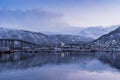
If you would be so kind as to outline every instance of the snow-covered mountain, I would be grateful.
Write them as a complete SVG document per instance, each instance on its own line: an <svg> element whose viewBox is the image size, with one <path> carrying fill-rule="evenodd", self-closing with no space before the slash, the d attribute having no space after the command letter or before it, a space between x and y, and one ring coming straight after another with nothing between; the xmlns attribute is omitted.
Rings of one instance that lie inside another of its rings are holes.
<svg viewBox="0 0 120 80"><path fill-rule="evenodd" d="M58 34L54 35L50 35L51 38L58 42L62 42L67 44L78 43L88 42L94 40L92 38L82 37L77 35L73 35L63 34Z"/></svg>
<svg viewBox="0 0 120 80"><path fill-rule="evenodd" d="M43 44L49 44L53 43L53 41L50 37L49 39L49 36L46 35L39 32L38 33L36 32L27 31L23 30L12 29L0 28L0 38L3 39L19 39L27 41L34 43Z"/></svg>
<svg viewBox="0 0 120 80"><path fill-rule="evenodd" d="M93 42L94 45L97 46L109 48L120 48L120 28L119 26L116 30L112 31L109 33L102 36L96 40L94 41Z"/></svg>
<svg viewBox="0 0 120 80"><path fill-rule="evenodd" d="M79 33L81 37L82 36L85 37L83 36L91 38L96 39L105 34L109 33L111 31L116 29L119 25L113 25L115 26L104 27L100 26L96 27L89 27L83 30Z"/></svg>
<svg viewBox="0 0 120 80"><path fill-rule="evenodd" d="M85 37L82 37L74 35L55 35L57 34L51 35L47 35L40 32L34 32L22 30L12 29L0 28L0 39L19 39L27 41L34 43L45 45L46 43L46 45L53 44L58 44L62 42L65 43L70 43L83 42L90 41L93 40L89 38L89 39Z"/></svg>

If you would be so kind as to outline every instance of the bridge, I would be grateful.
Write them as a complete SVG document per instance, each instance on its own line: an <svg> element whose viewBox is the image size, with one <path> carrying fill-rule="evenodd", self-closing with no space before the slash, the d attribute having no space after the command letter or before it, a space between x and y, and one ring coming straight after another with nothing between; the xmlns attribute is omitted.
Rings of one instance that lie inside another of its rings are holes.
<svg viewBox="0 0 120 80"><path fill-rule="evenodd" d="M16 49L21 50L26 47L31 48L41 47L39 46L41 45L30 42L18 39L0 39L0 50L4 50L2 49L6 48L10 50L15 50Z"/></svg>
<svg viewBox="0 0 120 80"><path fill-rule="evenodd" d="M23 40L17 39L0 39L0 55L3 54L10 54L14 52L34 52L32 53L36 52L40 51L38 52L43 51L54 51L55 49L55 47L59 47L59 45L49 45L51 44L47 45L42 45L38 44Z"/></svg>

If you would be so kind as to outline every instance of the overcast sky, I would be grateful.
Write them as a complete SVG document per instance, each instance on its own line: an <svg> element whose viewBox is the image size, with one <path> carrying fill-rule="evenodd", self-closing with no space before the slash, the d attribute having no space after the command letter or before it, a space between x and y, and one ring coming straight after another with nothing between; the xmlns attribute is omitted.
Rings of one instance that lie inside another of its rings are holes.
<svg viewBox="0 0 120 80"><path fill-rule="evenodd" d="M100 25L105 26L116 25L120 24L120 0L0 0L0 26L2 27L15 28L26 29L36 31L45 31L46 29L50 31L54 31L58 29L64 30L65 26L67 30L68 27L85 27L98 26Z"/></svg>

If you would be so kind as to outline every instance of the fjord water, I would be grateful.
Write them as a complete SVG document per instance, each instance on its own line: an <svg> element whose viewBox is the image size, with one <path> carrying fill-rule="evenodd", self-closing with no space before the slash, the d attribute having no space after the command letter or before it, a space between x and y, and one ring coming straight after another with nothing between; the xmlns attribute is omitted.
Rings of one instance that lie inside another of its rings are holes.
<svg viewBox="0 0 120 80"><path fill-rule="evenodd" d="M44 53L40 55L37 55L28 59L23 60L14 62L8 62L0 63L0 80L115 80L120 80L120 74L119 70L116 69L112 67L106 63L103 63L97 59L91 56L73 55L67 55L67 56L62 53L60 54L53 54L49 53L45 54Z"/></svg>

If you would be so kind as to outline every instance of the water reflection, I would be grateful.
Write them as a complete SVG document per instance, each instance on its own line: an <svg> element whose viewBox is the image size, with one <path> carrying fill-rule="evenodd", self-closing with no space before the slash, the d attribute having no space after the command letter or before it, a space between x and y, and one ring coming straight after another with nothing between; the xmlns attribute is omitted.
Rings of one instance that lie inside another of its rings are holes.
<svg viewBox="0 0 120 80"><path fill-rule="evenodd" d="M94 59L92 56L80 55L79 56L77 52L77 56L76 53L66 53L60 52L62 53L45 53L35 54L37 55L30 57L32 58L25 59L19 60L21 61L8 62L4 62L0 63L0 71L4 70L19 69L26 69L32 67L38 67L42 66L46 64L65 64L78 63L82 62L85 63L89 60ZM87 60L83 62L82 60Z"/></svg>
<svg viewBox="0 0 120 80"><path fill-rule="evenodd" d="M96 59L91 56L75 55L69 55L69 53L67 53L67 55L63 53L59 54L55 53L50 54L46 53L46 54L37 55L33 57L32 58L17 62L1 63L0 66L1 71L0 74L0 80L115 80L120 80L120 73L115 69L106 64L105 64L100 61Z"/></svg>

